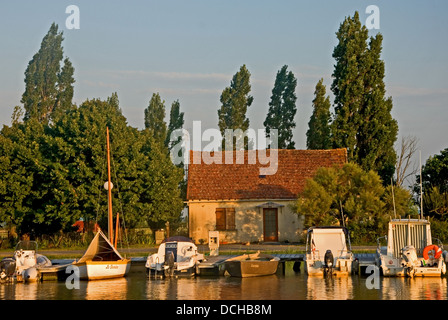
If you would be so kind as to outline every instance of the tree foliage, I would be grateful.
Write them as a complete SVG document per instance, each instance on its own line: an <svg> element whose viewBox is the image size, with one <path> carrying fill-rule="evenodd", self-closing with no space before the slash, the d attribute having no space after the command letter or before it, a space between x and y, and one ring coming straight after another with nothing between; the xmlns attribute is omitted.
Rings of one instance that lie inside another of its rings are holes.
<svg viewBox="0 0 448 320"><path fill-rule="evenodd" d="M412 212L411 194L403 188L394 188L394 201L390 189L384 187L380 178L375 171L364 171L358 164L349 163L340 168L336 167L318 169L314 178L307 181L303 192L299 195L297 203L297 211L300 215L305 217L305 227L332 225L345 225L352 233L352 238L359 243L372 242L386 231L389 219L394 216L393 203L395 202L396 214L402 216Z"/></svg>
<svg viewBox="0 0 448 320"><path fill-rule="evenodd" d="M294 118L297 111L296 102L297 98L295 91L297 84L297 80L292 72L292 71L287 72L287 65L285 65L278 71L269 105L268 113L264 122L267 136L269 136L271 129L278 129L278 149L294 149L295 143L293 140L293 130L296 125Z"/></svg>
<svg viewBox="0 0 448 320"><path fill-rule="evenodd" d="M251 105L253 101L253 97L249 95L251 90L250 79L251 74L244 64L237 73L232 78L230 86L225 88L222 93L220 98L221 106L218 112L219 121L218 124L220 130L223 138L223 147L225 144L225 130L228 129L234 130L239 129L245 132L249 127L249 120L246 116L247 110ZM233 147L235 148L236 144L234 142Z"/></svg>
<svg viewBox="0 0 448 320"><path fill-rule="evenodd" d="M25 112L25 121L34 118L40 122L49 121L53 117L72 107L73 89L73 84L75 81L73 77L74 69L69 59L64 59L62 69L63 52L62 43L63 39L62 32L58 32L58 26L53 23L48 32L43 39L39 50L33 57L29 63L25 72L25 92L23 93L21 102L24 104Z"/></svg>
<svg viewBox="0 0 448 320"><path fill-rule="evenodd" d="M144 110L145 118L145 128L151 132L155 139L159 143L164 144L167 135L167 131L165 119L165 101L163 101L158 93L154 93L150 99L148 107Z"/></svg>
<svg viewBox="0 0 448 320"><path fill-rule="evenodd" d="M181 138L180 136L177 141L171 141L171 135L174 131L178 129L182 129L184 124L184 112L180 112L180 105L179 100L177 100L172 103L170 111L170 118L167 132L165 142L165 146L170 150L171 150L173 146L180 142Z"/></svg>
<svg viewBox="0 0 448 320"><path fill-rule="evenodd" d="M330 129L331 118L330 109L331 105L329 96L326 96L326 88L323 84L323 78L317 82L314 93L315 97L312 103L313 105L313 111L308 124L308 130L306 134L307 138L307 149L331 149L331 127Z"/></svg>
<svg viewBox="0 0 448 320"><path fill-rule="evenodd" d="M96 99L86 101L79 107L74 107L50 126L33 119L9 127L5 126L1 132L0 167L1 178L0 189L0 220L18 226L20 233L28 233L34 235L51 234L61 230L68 230L75 221L82 217L86 221L98 221L103 229L107 227L107 195L103 185L107 179L106 162L106 127L110 128L111 154L112 162L113 202L114 214L119 212L127 227L134 227L139 224L144 223L155 229L162 225L167 221L178 221L183 205L178 186L183 179L183 171L172 163L164 146L157 142L149 129L140 131L129 126L119 107L117 94L113 94L107 101Z"/></svg>
<svg viewBox="0 0 448 320"><path fill-rule="evenodd" d="M374 170L378 172L386 184L393 175L396 157L395 151L393 147L397 137L398 129L397 121L391 117L392 103L392 98L385 98L385 86L383 81L385 74L384 62L381 58L383 36L379 33L369 39L367 27L361 25L358 12L352 17L348 17L344 20L336 34L339 42L332 52L336 62L333 74L334 79L331 88L335 97L335 116L332 126L332 138L334 147L346 147L348 151L349 161L354 161L366 170Z"/></svg>
<svg viewBox="0 0 448 320"><path fill-rule="evenodd" d="M448 221L448 147L438 154L431 156L422 167L422 171L421 175L422 179L423 195L423 210L425 214L438 219ZM414 193L420 197L420 175L417 175L414 187Z"/></svg>

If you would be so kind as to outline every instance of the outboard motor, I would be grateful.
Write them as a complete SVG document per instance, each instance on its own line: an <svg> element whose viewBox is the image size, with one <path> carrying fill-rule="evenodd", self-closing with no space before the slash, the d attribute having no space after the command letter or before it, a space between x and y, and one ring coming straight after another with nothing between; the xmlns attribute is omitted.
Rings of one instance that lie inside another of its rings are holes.
<svg viewBox="0 0 448 320"><path fill-rule="evenodd" d="M165 266L169 267L165 269L165 276L172 276L174 272L174 267L175 259L174 255L172 251L168 252L167 252L165 256Z"/></svg>
<svg viewBox="0 0 448 320"><path fill-rule="evenodd" d="M7 281L12 280L16 269L16 264L15 259L7 257L9 258L4 258L0 263L0 281Z"/></svg>
<svg viewBox="0 0 448 320"><path fill-rule="evenodd" d="M334 258L332 253L331 250L327 250L324 256L324 275L332 275L333 271L334 263Z"/></svg>

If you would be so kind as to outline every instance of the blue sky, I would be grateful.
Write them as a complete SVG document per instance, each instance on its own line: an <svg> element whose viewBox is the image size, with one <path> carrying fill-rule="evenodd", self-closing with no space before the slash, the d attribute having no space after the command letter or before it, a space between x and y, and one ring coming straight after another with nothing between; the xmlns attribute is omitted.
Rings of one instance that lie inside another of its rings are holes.
<svg viewBox="0 0 448 320"><path fill-rule="evenodd" d="M202 129L217 128L219 100L222 90L230 84L231 78L244 63L251 73L253 103L248 112L251 128L260 129L268 109L269 100L277 71L286 63L298 79L297 95L298 99L297 125L294 135L297 148L306 148L305 135L312 110L311 103L316 82L323 77L329 96L334 62L332 54L336 41L335 33L343 19L358 10L363 24L369 16L365 11L368 5L376 5L380 10L380 30L371 30L372 35L379 31L384 35L382 58L385 62L387 95L392 97L394 102L393 115L399 124L399 137L413 135L419 139L423 161L448 146L448 83L447 79L448 69L448 1L251 1L110 1L43 1L1 1L0 6L0 124L9 125L14 106L19 105L24 88L24 71L52 22L56 22L64 33L64 55L70 58L75 68L75 102L79 105L88 98L105 98L116 91L120 100L120 105L131 126L143 128L144 111L153 93L157 91L166 102L167 115L172 102L178 98L185 115L185 128L191 130L193 120L202 120ZM66 29L66 6L77 5L80 11L80 30Z"/></svg>

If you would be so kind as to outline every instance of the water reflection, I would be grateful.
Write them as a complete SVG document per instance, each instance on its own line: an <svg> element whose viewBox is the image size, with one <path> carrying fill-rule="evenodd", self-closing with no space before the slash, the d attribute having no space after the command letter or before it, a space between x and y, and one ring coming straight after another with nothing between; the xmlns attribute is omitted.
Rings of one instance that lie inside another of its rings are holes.
<svg viewBox="0 0 448 320"><path fill-rule="evenodd" d="M9 283L0 285L0 296L2 300L33 300L37 299L38 293L38 282L32 283Z"/></svg>
<svg viewBox="0 0 448 320"><path fill-rule="evenodd" d="M384 299L403 300L443 300L447 298L447 278L431 277L421 278L420 276L415 278L383 278L381 291Z"/></svg>
<svg viewBox="0 0 448 320"><path fill-rule="evenodd" d="M118 279L113 279L92 281L88 281L87 284L85 298L88 300L127 300L128 278L116 278Z"/></svg>
<svg viewBox="0 0 448 320"><path fill-rule="evenodd" d="M79 289L68 289L64 281L45 281L41 283L24 283L0 284L0 300L101 300L105 299L112 300L350 300L446 300L448 295L447 278L380 278L380 289L368 289L366 283L368 277L362 276L337 277L327 279L319 277L309 277L303 273L295 273L287 270L286 274L278 274L266 277L246 278L235 278L230 276L163 279L148 279L144 273L130 273L126 278L92 281L81 281Z"/></svg>
<svg viewBox="0 0 448 320"><path fill-rule="evenodd" d="M346 300L354 298L353 293L353 282L352 277L331 277L327 278L317 277L307 277L307 299L312 300Z"/></svg>

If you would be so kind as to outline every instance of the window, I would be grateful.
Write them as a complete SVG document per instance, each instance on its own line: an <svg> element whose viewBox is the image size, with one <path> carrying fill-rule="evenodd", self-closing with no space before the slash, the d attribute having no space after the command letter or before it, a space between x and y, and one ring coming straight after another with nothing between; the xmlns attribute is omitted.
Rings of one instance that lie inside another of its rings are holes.
<svg viewBox="0 0 448 320"><path fill-rule="evenodd" d="M215 212L216 216L216 230L235 230L235 209L233 208L217 208Z"/></svg>

